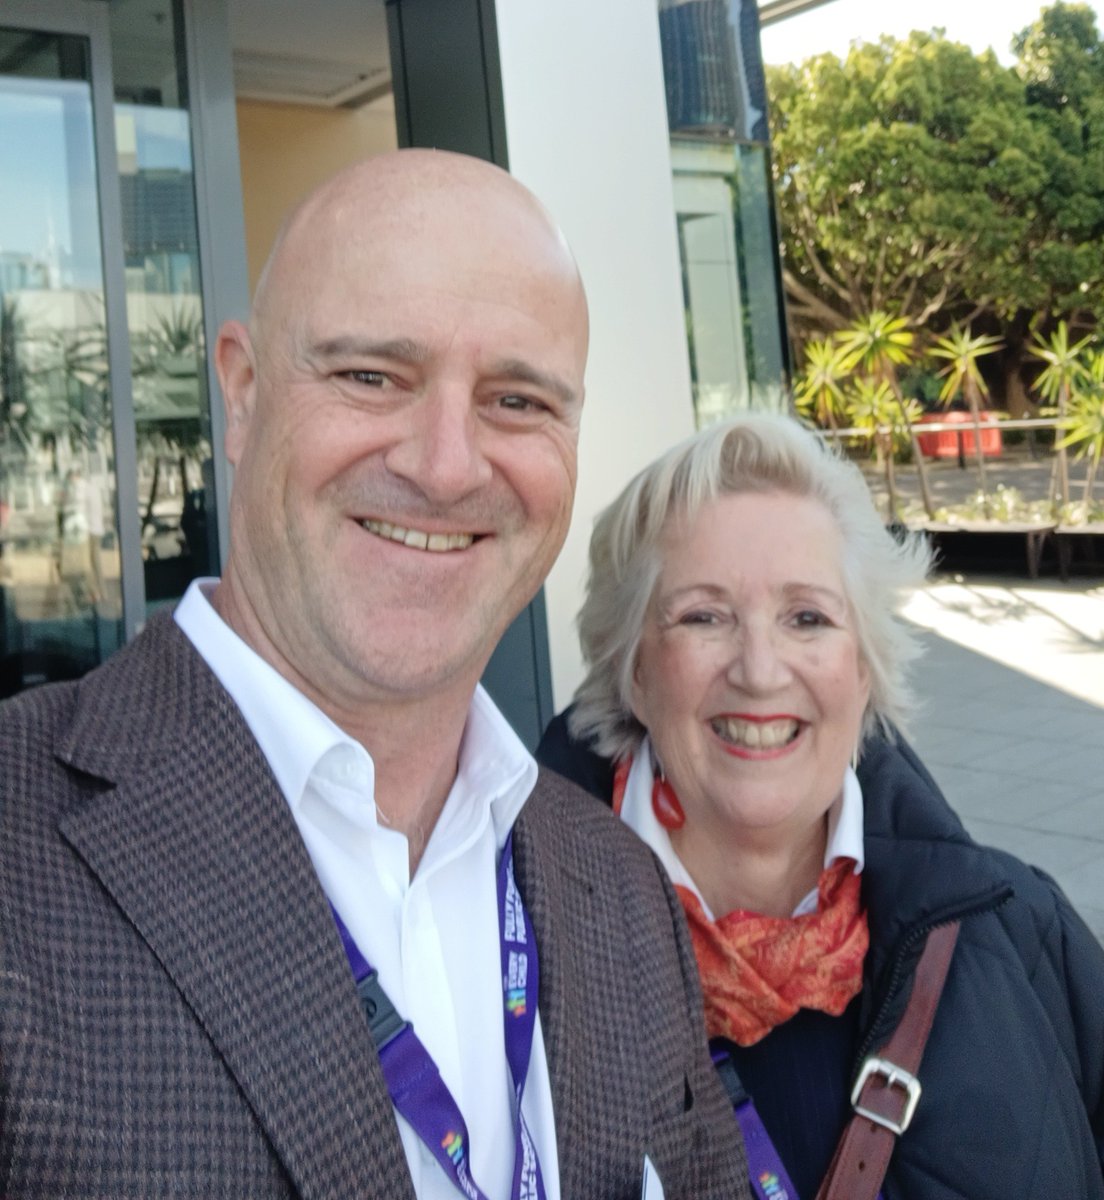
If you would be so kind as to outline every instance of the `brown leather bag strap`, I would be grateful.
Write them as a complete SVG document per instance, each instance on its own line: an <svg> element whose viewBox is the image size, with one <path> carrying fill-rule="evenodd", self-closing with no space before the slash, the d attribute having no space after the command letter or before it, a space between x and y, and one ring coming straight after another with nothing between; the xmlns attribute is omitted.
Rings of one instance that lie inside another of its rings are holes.
<svg viewBox="0 0 1104 1200"><path fill-rule="evenodd" d="M956 921L931 930L916 970L912 992L904 1016L887 1044L877 1054L866 1058L851 1098L855 1113L845 1129L816 1200L875 1200L885 1175L897 1136L908 1127L921 1092L917 1074L956 944L960 924Z"/></svg>

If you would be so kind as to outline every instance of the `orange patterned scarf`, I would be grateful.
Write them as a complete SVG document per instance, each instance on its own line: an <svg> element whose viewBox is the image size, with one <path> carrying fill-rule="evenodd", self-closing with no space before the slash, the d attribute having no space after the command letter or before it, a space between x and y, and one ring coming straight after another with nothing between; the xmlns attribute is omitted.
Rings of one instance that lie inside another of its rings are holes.
<svg viewBox="0 0 1104 1200"><path fill-rule="evenodd" d="M817 912L789 918L770 917L738 909L715 921L710 921L694 892L675 884L687 918L704 993L707 1036L722 1036L742 1046L752 1045L804 1007L839 1016L862 987L862 969L869 942L867 918L861 903L861 883L852 858L841 858L822 871L818 884ZM633 758L629 755L616 764L612 802L614 812L620 815Z"/></svg>
<svg viewBox="0 0 1104 1200"><path fill-rule="evenodd" d="M738 909L715 921L709 921L697 897L683 886L676 886L686 914L703 986L708 1036L723 1036L743 1046L752 1045L804 1007L839 1016L862 987L862 966L869 942L867 919L860 900L860 877L854 873L854 860L843 858L824 869L819 879L817 912L789 918L770 917Z"/></svg>

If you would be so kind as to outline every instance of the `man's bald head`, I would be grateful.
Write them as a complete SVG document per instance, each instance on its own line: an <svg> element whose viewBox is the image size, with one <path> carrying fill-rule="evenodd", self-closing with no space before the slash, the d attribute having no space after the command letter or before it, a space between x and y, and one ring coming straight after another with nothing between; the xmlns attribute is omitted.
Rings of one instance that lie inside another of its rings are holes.
<svg viewBox="0 0 1104 1200"><path fill-rule="evenodd" d="M573 496L588 333L586 303L576 266L561 233L536 198L501 169L452 153L418 150L382 156L347 169L306 199L287 221L259 284L250 329L231 321L220 334L216 357L227 406L227 455L237 469L231 501L231 552L217 602L239 634L342 724L342 703L361 714L371 698L424 698L447 690L462 711L499 636L542 583L566 535Z"/></svg>
<svg viewBox="0 0 1104 1200"><path fill-rule="evenodd" d="M585 298L579 273L565 237L536 196L501 168L480 159L447 151L408 149L377 156L347 167L306 197L284 221L259 279L254 296L251 327L254 336L262 336L265 324L283 318L289 297L301 298L313 281L326 275L326 263L340 263L390 241L401 244L415 239L437 245L444 254L487 253L484 239L514 261L519 269L544 269L573 282L585 321Z"/></svg>

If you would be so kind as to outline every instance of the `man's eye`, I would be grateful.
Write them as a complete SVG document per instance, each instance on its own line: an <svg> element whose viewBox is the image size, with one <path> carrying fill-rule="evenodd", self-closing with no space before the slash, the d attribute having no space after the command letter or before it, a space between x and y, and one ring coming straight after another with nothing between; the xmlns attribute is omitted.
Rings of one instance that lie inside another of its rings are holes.
<svg viewBox="0 0 1104 1200"><path fill-rule="evenodd" d="M355 383L370 387L382 387L386 382L387 376L381 372L368 370L349 370L341 373L344 377Z"/></svg>
<svg viewBox="0 0 1104 1200"><path fill-rule="evenodd" d="M515 394L500 396L498 401L499 407L515 412L524 413L544 411L545 406L529 397Z"/></svg>

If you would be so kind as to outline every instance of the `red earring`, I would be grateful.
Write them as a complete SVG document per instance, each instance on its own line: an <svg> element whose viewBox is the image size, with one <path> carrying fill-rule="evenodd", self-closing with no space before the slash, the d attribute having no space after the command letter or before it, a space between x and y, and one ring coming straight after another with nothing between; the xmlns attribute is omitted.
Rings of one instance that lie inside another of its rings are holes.
<svg viewBox="0 0 1104 1200"><path fill-rule="evenodd" d="M670 831L679 830L685 823L685 813L672 786L661 771L654 778L651 798L653 811L660 825Z"/></svg>

